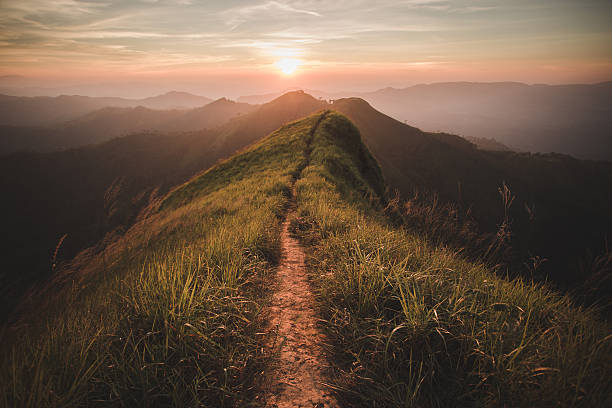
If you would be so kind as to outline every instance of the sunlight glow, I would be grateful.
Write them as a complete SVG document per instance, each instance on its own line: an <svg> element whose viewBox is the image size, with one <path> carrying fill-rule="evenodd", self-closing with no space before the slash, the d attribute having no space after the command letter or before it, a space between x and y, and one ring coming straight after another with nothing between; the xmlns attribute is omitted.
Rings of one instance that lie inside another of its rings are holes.
<svg viewBox="0 0 612 408"><path fill-rule="evenodd" d="M301 61L296 59L290 58L285 58L278 60L275 64L280 70L284 75L292 75L302 63Z"/></svg>

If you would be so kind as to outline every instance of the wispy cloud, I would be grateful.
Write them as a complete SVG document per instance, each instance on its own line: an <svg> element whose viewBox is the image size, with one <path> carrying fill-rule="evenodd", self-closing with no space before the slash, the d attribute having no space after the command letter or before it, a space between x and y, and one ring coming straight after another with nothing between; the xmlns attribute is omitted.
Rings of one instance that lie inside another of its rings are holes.
<svg viewBox="0 0 612 408"><path fill-rule="evenodd" d="M510 1L502 0L262 0L255 2L236 0L0 0L0 74L16 72L19 64L24 68L46 65L57 70L86 62L101 67L135 67L201 64L203 69L222 65L242 68L271 64L279 57L297 57L313 65L358 65L394 64L398 67L437 63L463 58L472 61L499 59L501 55L516 60L530 56L557 61L585 56L602 61L612 61L609 45L612 40L612 29L608 22L612 6L602 1L586 0L590 7L581 7L572 0Z"/></svg>
<svg viewBox="0 0 612 408"><path fill-rule="evenodd" d="M298 14L316 17L321 17L321 14L313 10L294 7L292 5L275 1L268 1L256 5L237 7L226 10L222 13L226 18L226 24L234 29L245 22L255 18L263 16L269 18L271 13L273 14L273 18L282 18L282 15L291 14Z"/></svg>

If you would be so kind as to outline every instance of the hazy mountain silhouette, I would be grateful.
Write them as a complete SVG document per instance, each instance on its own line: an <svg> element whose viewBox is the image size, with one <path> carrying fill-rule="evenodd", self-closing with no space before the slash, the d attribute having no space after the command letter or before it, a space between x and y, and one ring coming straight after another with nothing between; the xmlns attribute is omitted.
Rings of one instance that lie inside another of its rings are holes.
<svg viewBox="0 0 612 408"><path fill-rule="evenodd" d="M264 104L270 102L275 99L283 95L286 92L272 92L274 93L260 94L240 96L237 100L239 102L253 104Z"/></svg>
<svg viewBox="0 0 612 408"><path fill-rule="evenodd" d="M493 138L477 137L468 136L464 136L465 139L476 145L479 149L483 150L494 151L510 151L513 150Z"/></svg>
<svg viewBox="0 0 612 408"><path fill-rule="evenodd" d="M164 94L152 97L150 97L138 100L137 105L147 107L153 109L186 109L199 107L211 103L212 99L205 97L191 94L186 92L171 91Z"/></svg>
<svg viewBox="0 0 612 408"><path fill-rule="evenodd" d="M276 129L287 122L301 118L326 107L326 103L316 99L302 91L293 91L285 94L277 98L272 101L262 105L256 110L249 114L231 121L220 130L220 137L223 147L225 153L231 153L235 150L253 142Z"/></svg>
<svg viewBox="0 0 612 408"><path fill-rule="evenodd" d="M92 97L73 95L64 95L56 97L23 97L0 95L0 125L21 126L39 126L56 125L105 107L134 107L141 106L153 109L187 109L199 107L211 103L211 99L182 92L170 92L154 97L142 99L132 99L108 97Z"/></svg>
<svg viewBox="0 0 612 408"><path fill-rule="evenodd" d="M483 138L493 138L513 149L536 152L555 152L569 154L581 158L612 159L612 123L609 119L612 112L612 82L590 85L527 85L519 83L442 83L414 86L403 89L387 88L376 92L359 95L379 110L397 119L429 131L445 131L462 135Z"/></svg>
<svg viewBox="0 0 612 408"><path fill-rule="evenodd" d="M4 226L5 230L0 247L7 262L4 275L0 277L3 290L1 310L6 313L31 283L49 276L51 256L62 234L69 234L61 246L60 259L67 259L86 247L93 245L107 234L119 233L129 226L152 201L189 177L254 142L286 123L298 119L322 108L321 102L301 92L294 92L283 96L267 104L257 107L220 100L212 104L214 109L228 105L252 111L212 130L192 132L147 132L119 138L96 145L49 153L18 153L4 156L0 163L0 186L8 197L0 203L0 209L11 216ZM150 112L144 108L137 108L147 119ZM113 108L110 112L114 114L127 111Z"/></svg>
<svg viewBox="0 0 612 408"><path fill-rule="evenodd" d="M367 101L378 110L398 120L427 131L448 132L470 138L483 149L503 150L500 145L495 147L482 139L491 139L513 150L539 152L557 152L584 158L612 160L612 124L609 119L612 112L612 82L584 85L529 85L511 82L491 83L451 82L417 85L401 89L386 88L373 92L344 92L330 93L319 91L308 91L316 97L327 100L351 97L359 97ZM253 103L264 103L276 97L276 93L240 97L238 101Z"/></svg>
<svg viewBox="0 0 612 408"><path fill-rule="evenodd" d="M198 108L192 109L155 110L141 106L133 107L106 107L92 112L73 120L51 127L30 127L0 126L2 133L0 140L0 153L8 153L18 151L28 151L47 152L82 146L105 141L132 133L146 131L193 131L217 127L231 118L251 111L256 108L251 105L238 103L223 98Z"/></svg>
<svg viewBox="0 0 612 408"><path fill-rule="evenodd" d="M228 121L229 119L249 113L258 108L254 105L250 105L245 103L238 103L225 98L221 98L204 106L183 112L175 117L162 124L157 128L164 131L193 131L208 128L214 128Z"/></svg>

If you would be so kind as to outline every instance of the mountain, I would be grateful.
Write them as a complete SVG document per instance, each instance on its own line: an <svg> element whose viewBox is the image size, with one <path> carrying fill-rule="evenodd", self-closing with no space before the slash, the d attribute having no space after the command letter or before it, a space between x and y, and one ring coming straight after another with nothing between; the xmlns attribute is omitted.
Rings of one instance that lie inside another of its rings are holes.
<svg viewBox="0 0 612 408"><path fill-rule="evenodd" d="M509 147L499 142L493 138L475 137L466 136L465 139L476 145L479 149L491 151L512 151Z"/></svg>
<svg viewBox="0 0 612 408"><path fill-rule="evenodd" d="M326 103L316 99L302 91L293 91L285 94L261 106L253 112L230 122L221 130L220 134L225 143L224 151L228 154L234 153L234 151L255 141L286 123L308 115L326 107Z"/></svg>
<svg viewBox="0 0 612 408"><path fill-rule="evenodd" d="M4 154L19 151L32 151L43 152L54 151L107 141L113 138L133 133L147 131L175 131L180 132L214 128L226 122L232 118L252 111L256 108L251 105L233 102L224 98L218 100L198 108L192 109L155 110L141 106L133 107L105 107L59 125L46 127L28 127L0 126L3 134L0 140L0 153Z"/></svg>
<svg viewBox="0 0 612 408"><path fill-rule="evenodd" d="M345 97L349 97L357 93L351 92L341 92L331 93L318 90L295 88L291 88L283 91L263 94L258 94L241 96L236 100L239 102L254 104L262 104L267 103L287 93L302 91L320 100L324 100L335 99Z"/></svg>
<svg viewBox="0 0 612 408"><path fill-rule="evenodd" d="M391 209L380 167L361 139L358 129L343 115L325 110L285 125L254 144L179 185L155 201L125 233L108 239L98 252L85 251L57 268L53 281L38 290L23 307L21 318L1 334L6 353L0 363L0 393L6 405L27 406L143 405L148 406L247 406L262 399L260 378L284 356L265 345L278 342L274 329L268 330L266 308L277 281L276 266L281 256L281 225L289 225L307 259L309 282L316 296L317 324L325 334L325 349L329 357L327 385L342 406L530 406L535 400L545 406L559 406L571 401L580 406L604 406L609 399L612 382L607 374L612 361L609 324L591 310L575 306L571 299L543 285L501 277L488 265L470 261L455 250L431 244L427 235L411 231ZM306 96L293 94L286 99L306 101ZM431 136L432 147L445 142ZM429 143L427 134L420 134L422 143ZM264 112L282 108L269 105ZM290 206L292 218L284 222Z"/></svg>
<svg viewBox="0 0 612 408"><path fill-rule="evenodd" d="M231 119L251 112L255 110L257 106L232 101L225 98L221 98L204 106L183 112L182 114L155 127L159 130L166 131L193 131L208 128L214 128L223 124Z"/></svg>
<svg viewBox="0 0 612 408"><path fill-rule="evenodd" d="M311 95L326 100L334 100L352 97L357 97L365 100L378 110L400 121L430 132L443 132L460 135L475 142L482 141L485 150L505 150L502 146L486 143L483 139L492 139L511 150L549 153L553 152L567 154L583 159L612 160L612 126L608 119L612 109L612 82L582 85L529 85L513 82L487 83L451 82L417 85L401 89L386 88L373 92L343 92L329 93L318 91L308 91ZM238 101L253 103L266 103L281 94L271 92L270 94L243 96Z"/></svg>
<svg viewBox="0 0 612 408"><path fill-rule="evenodd" d="M134 107L141 106L153 109L187 109L199 107L212 102L211 99L182 92L169 92L163 95L142 99L133 99L106 97L92 97L72 95L63 95L56 97L24 97L0 95L0 125L19 126L42 126L57 125L84 115L105 107Z"/></svg>
<svg viewBox="0 0 612 408"><path fill-rule="evenodd" d="M517 199L510 212L513 223L513 263L523 264L535 255L547 260L539 267L538 276L556 284L565 290L579 287L592 276L609 272L592 270L596 259L605 249L605 238L612 228L608 209L610 204L611 166L605 163L581 161L558 155L539 155L481 151L464 139L450 134L425 132L397 121L377 111L361 98L338 99L331 105L300 91L286 94L267 104L257 107L221 100L192 111L152 111L145 108L108 108L89 118L79 135L90 129L91 134L108 135L121 116L126 115L125 125L152 126L157 122L166 126L197 123L198 118L221 118L220 107L234 107L233 112L249 111L216 128L197 132L144 132L94 146L47 154L18 154L5 157L1 166L3 176L0 185L7 194L1 208L14 216L5 227L6 234L2 247L13 272L23 280L14 290L4 285L13 295L5 295L4 310L9 310L19 296L32 282L48 276L51 254L62 234L69 234L59 251L60 259L67 259L114 230L129 227L152 199L193 174L253 143L282 125L322 109L332 108L346 115L355 123L367 145L379 162L390 190L399 190L402 199L412 203L413 207L422 204L414 200L433 194L441 203L456 206L485 233L495 234L504 213L498 190L505 182ZM31 231L37 231L37 237L33 244ZM14 280L13 274L8 273L7 282ZM457 213L446 218L457 219ZM135 120L140 111L142 120ZM40 130L30 129L36 135Z"/></svg>
<svg viewBox="0 0 612 408"><path fill-rule="evenodd" d="M180 110L155 110L139 106L134 108L129 107L120 108L116 107L106 107L95 111L47 130L48 134L47 138L51 141L53 148L42 150L39 146L36 150L40 151L51 150L59 150L102 142L132 133L156 130L168 122L173 121L185 113ZM204 125L201 129L208 128Z"/></svg>
<svg viewBox="0 0 612 408"><path fill-rule="evenodd" d="M606 253L606 240L612 230L612 216L607 209L612 204L612 164L608 162L582 161L564 155L482 151L464 139L454 135L425 132L402 123L376 110L364 100L356 98L335 100L331 107L347 116L354 122L372 153L381 165L385 178L391 189L397 189L405 201L432 194L443 203L449 203L469 213L469 219L475 220L483 232L496 233L505 213L499 191L500 187L507 184L516 200L508 213L512 221L513 235L513 263L520 264L531 262L530 257L537 256L547 260L539 267L540 278L555 283L566 290L578 287L598 272L589 270L590 258ZM607 276L612 274L605 267L600 272ZM606 301L612 300L607 294Z"/></svg>
<svg viewBox="0 0 612 408"><path fill-rule="evenodd" d="M241 96L236 100L239 102L253 104L262 104L270 102L275 99L283 95L283 92L275 92L273 93L264 94L258 95L249 95Z"/></svg>
<svg viewBox="0 0 612 408"><path fill-rule="evenodd" d="M612 82L583 85L529 85L518 83L462 83L439 83L427 85L418 85L402 89L385 88L376 92L357 94L377 109L397 119L429 131L442 131L478 138L493 138L513 149L535 152L557 152L583 158L612 160L612 125L609 119L612 109Z"/></svg>
<svg viewBox="0 0 612 408"><path fill-rule="evenodd" d="M432 195L443 205L456 206L455 213L442 217L455 221L464 212L464 218L475 222L482 233L496 235L504 213L498 189L505 183L517 198L509 213L512 221L512 254L507 262L522 265L536 255L547 260L538 268L537 279L550 281L563 290L579 288L594 276L611 274L596 266L598 257L605 252L605 238L612 229L609 208L612 167L606 163L582 161L559 155L532 155L523 153L482 151L464 139L450 134L424 132L378 112L361 98L337 99L332 105L299 91L286 94L267 104L257 107L221 100L192 111L152 111L145 108L111 108L101 111L102 117L86 121L90 134L108 135L120 117L125 113L127 125L162 126L197 123L198 118L218 119L223 116L220 112L246 112L213 129L195 132L175 132L147 131L94 146L47 154L17 154L6 157L1 166L3 176L0 186L7 194L1 208L12 215L2 247L14 273L24 281L14 290L4 285L13 295L5 295L5 310L9 310L22 292L34 281L48 276L50 255L62 234L69 234L59 251L60 259L68 259L114 230L129 227L154 197L164 193L173 185L250 145L284 124L323 109L331 108L344 114L354 122L372 153L379 162L390 191L398 190L402 199L417 208L425 197ZM35 231L38 237L33 244L31 231ZM591 297L596 300L607 299L607 295ZM7 282L17 279L9 272ZM141 120L135 120L138 111L143 115ZM473 253L482 253L481 248L474 248ZM44 210L37 203L46 202ZM35 136L40 130L30 129ZM106 201L114 196L112 205Z"/></svg>
<svg viewBox="0 0 612 408"><path fill-rule="evenodd" d="M63 147L72 147L102 142L116 137L138 132L149 131L172 132L184 132L215 128L234 118L254 110L256 106L229 101L225 97L197 108L185 110L154 110L140 106L133 108L104 108L64 124L56 128L59 134L58 139L63 139Z"/></svg>
<svg viewBox="0 0 612 408"><path fill-rule="evenodd" d="M194 95L186 92L171 91L164 94L152 97L150 97L138 100L137 105L147 107L153 109L188 109L200 107L210 103L214 100L201 96Z"/></svg>
<svg viewBox="0 0 612 408"><path fill-rule="evenodd" d="M59 259L70 259L79 251L94 244L109 234L119 233L132 224L151 202L177 184L254 142L286 123L305 116L322 108L321 102L302 92L293 92L259 107L234 103L223 99L198 110L187 112L195 121L197 115L204 115L208 106L212 106L212 121L223 116L219 109L228 106L252 111L214 129L194 132L145 132L115 139L101 144L50 153L21 153L4 156L0 164L0 186L7 196L0 204L0 209L13 217L4 226L6 233L0 241L0 253L7 258L7 267L1 279L2 301L0 317L7 314L33 282L44 281L51 273L50 261L60 238L68 233L59 250ZM152 112L144 108L134 108L145 116L141 123L154 123L155 116L146 116ZM133 110L108 108L113 115L126 113L131 123ZM108 117L103 117L98 121L89 122L92 130L97 126L104 127Z"/></svg>

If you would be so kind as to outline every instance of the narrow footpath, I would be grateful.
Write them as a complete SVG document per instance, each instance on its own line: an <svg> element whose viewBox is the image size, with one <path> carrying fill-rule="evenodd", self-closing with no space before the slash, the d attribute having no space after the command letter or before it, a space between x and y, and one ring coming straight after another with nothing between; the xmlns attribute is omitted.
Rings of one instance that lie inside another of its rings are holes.
<svg viewBox="0 0 612 408"><path fill-rule="evenodd" d="M282 225L281 240L281 260L277 270L274 290L268 312L270 318L268 330L273 334L268 345L268 353L273 358L265 374L265 407L288 408L300 407L317 408L335 408L339 406L326 386L326 372L329 367L322 345L327 341L317 325L319 319L316 308L316 301L309 282L305 262L305 253L298 240L292 236L289 230L290 221L296 212L295 191L292 191L289 210ZM311 131L311 139L318 125L325 115L324 114Z"/></svg>

